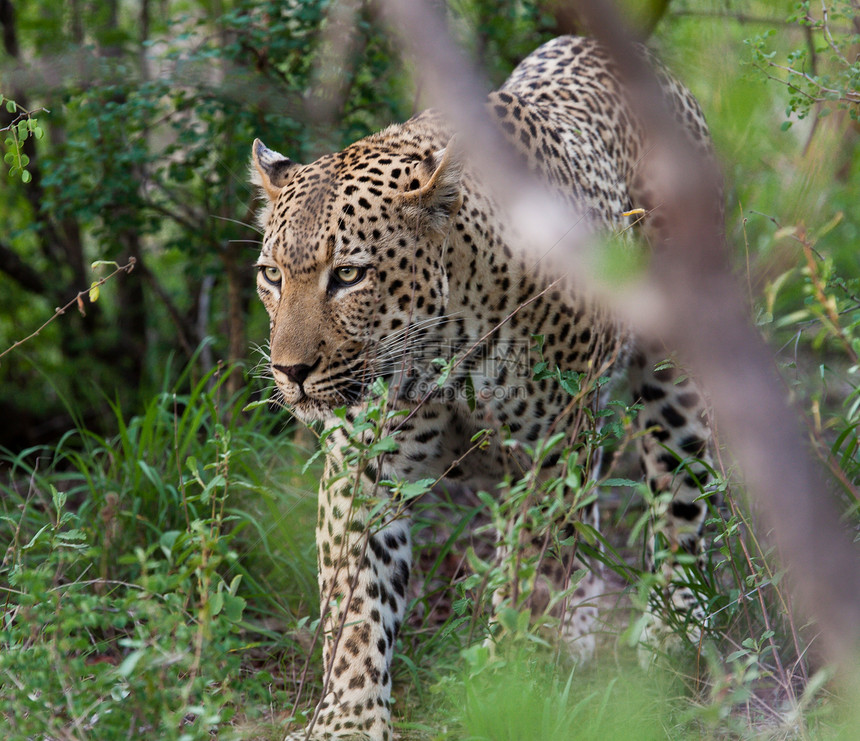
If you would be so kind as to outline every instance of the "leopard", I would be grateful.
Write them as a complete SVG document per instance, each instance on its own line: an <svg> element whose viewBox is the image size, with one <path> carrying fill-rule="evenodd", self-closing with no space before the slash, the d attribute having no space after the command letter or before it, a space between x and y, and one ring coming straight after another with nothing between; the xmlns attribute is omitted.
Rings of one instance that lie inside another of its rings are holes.
<svg viewBox="0 0 860 741"><path fill-rule="evenodd" d="M432 108L305 165L253 141L251 173L261 197L262 248L256 263L256 288L270 319L268 362L277 401L302 422L321 425L327 446L317 508L316 537L323 648L323 691L309 725L286 738L387 740L394 738L391 713L392 657L409 601L412 549L409 503L380 482L437 480L495 493L505 472L529 467L528 455L551 433L564 432L571 441L582 434L582 415L573 414L565 378L591 379L573 405L599 411L607 400L598 380L625 376L637 409L635 443L647 488L661 503L663 551L700 557L708 503L703 496L712 472L712 436L704 393L659 339L638 337L601 297L517 248L517 228L444 115ZM547 42L522 60L502 86L488 95L484 109L515 156L561 202L579 210L596 231L616 236L636 230L636 250L658 245L666 228L645 167L652 144L635 114L615 64L598 41L566 35ZM599 564L585 563L588 572L577 584L558 623L561 639L578 661L594 654L595 600L602 588ZM704 114L693 95L642 46L641 59L655 70L665 101L692 146L709 155L714 151ZM670 557L658 565L653 544L648 550L649 569L669 569L663 583L670 605L683 616L704 609L689 588L677 585L678 566ZM356 447L369 442L366 413L383 399L389 444L378 458L355 455ZM557 566L541 573L554 584L588 559L572 553L569 519L551 548ZM543 458L541 474L559 477L570 464L570 457L556 453ZM599 529L598 503L577 508L578 520ZM513 597L502 589L492 598L495 609ZM532 373L539 362L559 373Z"/></svg>

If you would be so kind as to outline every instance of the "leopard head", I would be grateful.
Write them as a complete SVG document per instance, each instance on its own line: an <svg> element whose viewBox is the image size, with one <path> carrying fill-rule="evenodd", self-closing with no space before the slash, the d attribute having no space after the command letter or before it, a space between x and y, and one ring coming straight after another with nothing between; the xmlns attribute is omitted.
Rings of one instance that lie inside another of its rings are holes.
<svg viewBox="0 0 860 741"><path fill-rule="evenodd" d="M402 370L404 339L414 329L413 337L444 318L448 299L446 241L462 200L460 159L451 147L427 149L416 142L394 147L385 131L308 165L300 165L255 141L252 148L252 175L267 202L261 221L265 231L257 268L257 291L269 314L271 371L281 396L298 417L307 421L327 418L335 408L360 403L374 378Z"/></svg>

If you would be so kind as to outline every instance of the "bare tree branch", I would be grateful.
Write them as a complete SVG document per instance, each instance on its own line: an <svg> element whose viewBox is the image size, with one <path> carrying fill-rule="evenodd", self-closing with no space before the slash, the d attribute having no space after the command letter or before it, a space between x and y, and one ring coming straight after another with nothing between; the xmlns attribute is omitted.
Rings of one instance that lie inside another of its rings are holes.
<svg viewBox="0 0 860 741"><path fill-rule="evenodd" d="M10 57L17 58L19 51L17 39L15 12L14 7L11 0L0 0L0 24L3 30L3 45L5 50Z"/></svg>
<svg viewBox="0 0 860 741"><path fill-rule="evenodd" d="M193 355L194 349L189 337L193 335L193 328L188 321L184 320L178 309L167 292L143 260L138 258L137 267L141 275L163 304L174 325L180 345L188 358Z"/></svg>
<svg viewBox="0 0 860 741"><path fill-rule="evenodd" d="M717 20L729 20L734 21L740 24L758 24L770 27L792 27L795 25L782 18L751 15L743 12L736 12L728 10L704 10L682 9L674 9L669 11L669 15L676 17L709 18Z"/></svg>
<svg viewBox="0 0 860 741"><path fill-rule="evenodd" d="M47 288L39 272L23 261L15 250L0 241L0 271L6 274L27 290L39 294L47 293Z"/></svg>

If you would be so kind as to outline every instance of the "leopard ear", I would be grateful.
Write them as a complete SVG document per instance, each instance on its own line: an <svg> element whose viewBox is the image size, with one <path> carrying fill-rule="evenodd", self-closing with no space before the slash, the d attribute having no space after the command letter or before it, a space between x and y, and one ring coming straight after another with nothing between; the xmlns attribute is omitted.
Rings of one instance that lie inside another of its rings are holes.
<svg viewBox="0 0 860 741"><path fill-rule="evenodd" d="M270 201L274 201L283 188L291 180L299 165L288 158L266 147L259 138L254 140L252 147L252 161L251 178L253 183L263 188Z"/></svg>
<svg viewBox="0 0 860 741"><path fill-rule="evenodd" d="M443 231L451 218L457 213L463 201L461 182L463 167L462 153L456 137L452 137L444 149L438 150L420 163L418 167L430 173L429 178L415 190L409 191L400 195L400 201L405 213L424 222L430 230Z"/></svg>

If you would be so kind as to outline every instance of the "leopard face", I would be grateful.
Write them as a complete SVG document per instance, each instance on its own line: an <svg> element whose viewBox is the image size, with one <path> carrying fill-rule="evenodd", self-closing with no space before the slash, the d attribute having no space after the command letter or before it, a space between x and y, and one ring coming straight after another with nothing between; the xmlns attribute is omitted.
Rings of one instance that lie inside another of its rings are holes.
<svg viewBox="0 0 860 741"><path fill-rule="evenodd" d="M451 149L428 147L427 143L391 150L380 137L367 140L303 167L255 142L252 152L257 181L268 200L262 251L257 262L257 289L270 317L270 349L272 374L284 402L304 421L327 418L334 408L359 403L376 377L389 377L402 370L402 343L411 328L431 326L446 315L448 300L446 245L451 222L461 204L460 183L461 167Z"/></svg>

